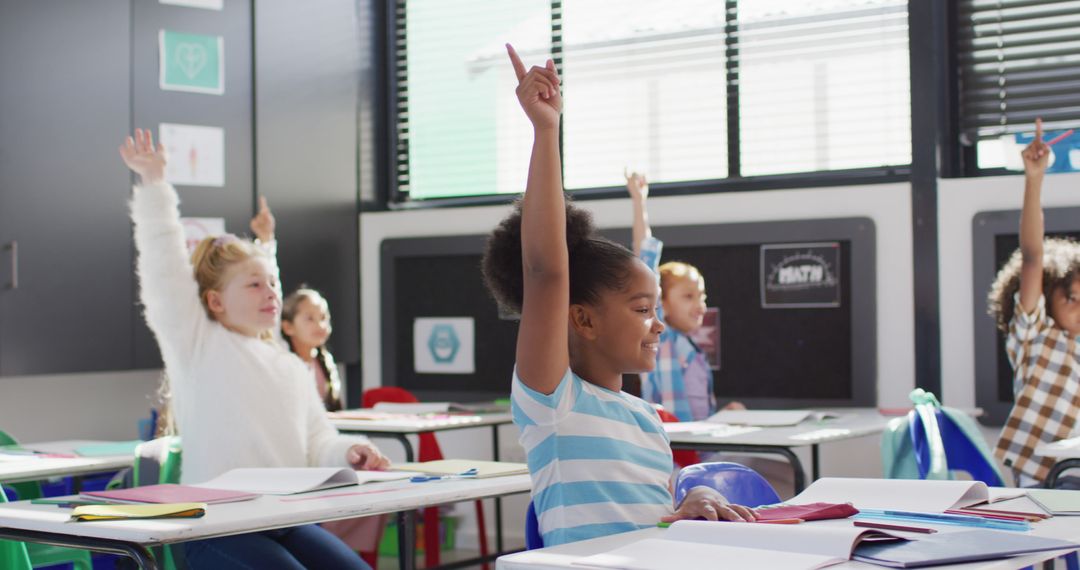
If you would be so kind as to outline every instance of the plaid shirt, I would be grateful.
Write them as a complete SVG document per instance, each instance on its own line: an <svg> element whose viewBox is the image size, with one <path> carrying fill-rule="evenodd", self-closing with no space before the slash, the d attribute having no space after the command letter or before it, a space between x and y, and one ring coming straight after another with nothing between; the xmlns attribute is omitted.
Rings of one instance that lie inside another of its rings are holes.
<svg viewBox="0 0 1080 570"><path fill-rule="evenodd" d="M656 368L652 372L641 374L641 386L642 398L649 402L662 404L666 410L677 416L680 421L701 420L715 412L716 406L711 369L702 352L688 336L667 325L664 332L660 334ZM642 241L640 257L659 277L659 266L663 243L658 239L651 237ZM658 310L658 318L664 320L662 306Z"/></svg>
<svg viewBox="0 0 1080 570"><path fill-rule="evenodd" d="M1008 466L1039 481L1044 480L1055 462L1053 458L1035 456L1033 450L1041 443L1069 438L1076 424L1076 415L1080 409L1080 367L1078 363L1078 344L1075 337L1055 325L1053 319L1047 315L1045 298L1040 296L1035 312L1024 314L1017 294L1015 298L1016 311L1010 324L1006 345L1006 349L1014 371L1014 391L1016 400L998 440L995 454Z"/></svg>

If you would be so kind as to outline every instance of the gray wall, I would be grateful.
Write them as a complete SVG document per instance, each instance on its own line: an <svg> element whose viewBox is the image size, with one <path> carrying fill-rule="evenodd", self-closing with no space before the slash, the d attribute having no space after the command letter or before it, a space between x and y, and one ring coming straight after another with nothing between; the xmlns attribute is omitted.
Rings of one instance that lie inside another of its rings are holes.
<svg viewBox="0 0 1080 570"><path fill-rule="evenodd" d="M180 188L184 215L226 217L228 230L245 234L258 192L266 194L278 219L279 256L286 288L304 281L326 292L336 326L331 343L339 362L350 363L350 375L357 378L347 392L355 399L359 393L358 231L357 184L357 102L363 50L370 50L368 37L361 38L359 18L370 12L367 1L329 0L302 3L283 0L227 0L223 13L162 5L155 0L131 0L122 12L128 33L110 32L109 41L132 39L130 115L116 129L107 152L92 155L109 169L124 172L114 150L120 136L136 125L154 127L161 121L226 126L226 188ZM26 441L78 437L134 439L137 419L147 416L160 373L153 343L132 300L129 311L109 311L130 322L136 338L134 348L121 358L142 370L120 370L131 365L89 366L77 373L0 377L0 428ZM156 36L158 28L226 36L226 96L160 92L157 87ZM133 273L129 265L109 272L117 287L132 288ZM122 217L128 181L118 180L121 191L109 199L109 209ZM25 4L10 0L44 18L64 19L45 3ZM99 103L89 98L81 101L81 114L92 115ZM17 55L30 65L36 52L31 50ZM52 224L45 214L35 214L37 224ZM85 30L110 29L79 22Z"/></svg>

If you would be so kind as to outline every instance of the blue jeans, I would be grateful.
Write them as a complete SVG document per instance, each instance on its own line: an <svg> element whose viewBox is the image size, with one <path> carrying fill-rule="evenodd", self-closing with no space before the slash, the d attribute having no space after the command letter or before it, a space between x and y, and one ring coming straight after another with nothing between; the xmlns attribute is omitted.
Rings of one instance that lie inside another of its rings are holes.
<svg viewBox="0 0 1080 570"><path fill-rule="evenodd" d="M291 569L295 570L329 568L337 569L370 570L369 566L360 557L338 538L317 525L306 525L275 530L183 543L187 565L194 570L226 568L255 569Z"/></svg>

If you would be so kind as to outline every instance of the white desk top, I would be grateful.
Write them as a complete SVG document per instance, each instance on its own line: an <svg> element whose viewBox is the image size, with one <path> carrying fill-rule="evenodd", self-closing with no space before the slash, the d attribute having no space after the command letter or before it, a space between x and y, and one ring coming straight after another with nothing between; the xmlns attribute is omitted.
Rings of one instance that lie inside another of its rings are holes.
<svg viewBox="0 0 1080 570"><path fill-rule="evenodd" d="M26 459L9 456L0 458L0 483L14 483L38 480L54 477L75 476L113 471L129 467L134 463L134 456L130 454L112 456L60 458L40 458L27 455ZM66 440L62 441L20 444L23 448L52 453L72 453L76 448L88 445L113 443L108 441L86 440Z"/></svg>
<svg viewBox="0 0 1080 570"><path fill-rule="evenodd" d="M423 415L401 414L385 414L369 410L362 410L380 416L373 419L343 419L330 416L330 422L335 428L344 433L387 433L410 434L468 428L508 424L512 423L511 413L461 414L439 414Z"/></svg>
<svg viewBox="0 0 1080 570"><path fill-rule="evenodd" d="M1080 437L1076 437L1037 446L1035 450L1036 455L1058 459L1071 459L1080 458Z"/></svg>
<svg viewBox="0 0 1080 570"><path fill-rule="evenodd" d="M882 433L892 417L881 415L876 409L866 408L828 409L840 417L818 421L811 419L794 426L753 428L744 430L739 426L730 430L725 430L729 426L719 425L717 431L710 433L684 432L668 432L672 444L683 443L750 445L780 447L797 447L854 438ZM667 424L677 429L678 423Z"/></svg>
<svg viewBox="0 0 1080 570"><path fill-rule="evenodd" d="M591 540L503 556L498 559L496 570L581 570L582 566L574 566L573 562L583 557L608 551L646 538L661 538L666 529L652 528L628 533L613 535ZM1049 552L998 560L963 564L935 566L935 569L962 570L1011 570L1034 565L1042 561L1054 558L1061 553ZM1059 516L1034 524L1030 535L1076 541L1080 533L1080 516ZM879 569L883 567L855 561L850 561L827 568L842 570L862 570ZM937 528L942 533L955 532L968 529L964 527L919 523L919 525ZM829 525L851 525L850 521L844 520L810 522L802 524ZM1015 493L1016 489L991 488L991 496L1002 493ZM715 561L708 561L702 568L715 567ZM681 570L695 570L690 567Z"/></svg>
<svg viewBox="0 0 1080 570"><path fill-rule="evenodd" d="M234 503L208 505L205 517L197 519L168 519L79 523L68 522L71 510L51 505L33 505L25 500L0 506L0 527L133 542L148 545L172 543L371 515L397 512L429 506L527 492L532 488L528 474L484 479L447 480L413 484L406 480L362 485L291 496L262 496L254 500Z"/></svg>

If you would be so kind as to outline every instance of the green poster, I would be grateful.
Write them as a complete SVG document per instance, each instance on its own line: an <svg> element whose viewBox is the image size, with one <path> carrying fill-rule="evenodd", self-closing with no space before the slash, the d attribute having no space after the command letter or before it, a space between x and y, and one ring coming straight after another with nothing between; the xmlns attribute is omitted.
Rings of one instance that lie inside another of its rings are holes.
<svg viewBox="0 0 1080 570"><path fill-rule="evenodd" d="M160 86L162 90L181 91L220 95L224 93L224 45L222 36L208 36L159 30L160 78Z"/></svg>

